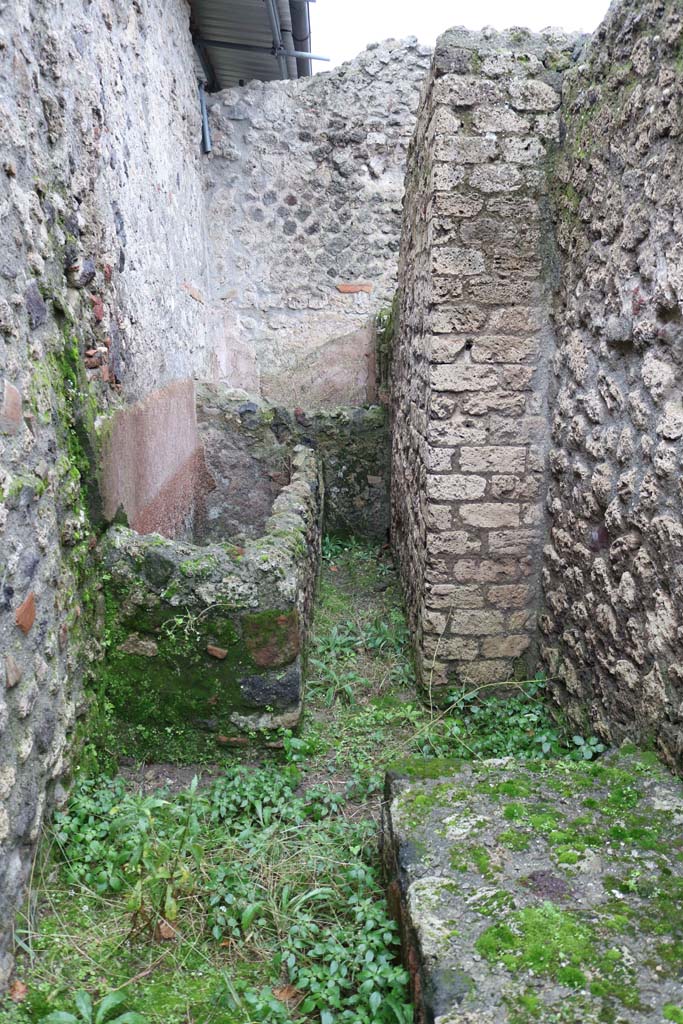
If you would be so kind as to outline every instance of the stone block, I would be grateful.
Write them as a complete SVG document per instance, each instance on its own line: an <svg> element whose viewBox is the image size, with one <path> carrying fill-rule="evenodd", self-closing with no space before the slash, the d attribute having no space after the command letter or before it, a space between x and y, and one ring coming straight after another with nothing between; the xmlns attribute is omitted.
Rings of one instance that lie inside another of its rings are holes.
<svg viewBox="0 0 683 1024"><path fill-rule="evenodd" d="M499 106L480 106L472 112L471 122L473 129L482 132L529 134L531 122L530 118L519 113L504 105Z"/></svg>
<svg viewBox="0 0 683 1024"><path fill-rule="evenodd" d="M428 475L427 480L427 496L432 501L465 501L472 500L482 497L486 491L487 482L485 478L474 475L451 474L442 476Z"/></svg>
<svg viewBox="0 0 683 1024"><path fill-rule="evenodd" d="M443 246L432 249L431 257L431 270L433 274L444 275L471 276L483 273L485 269L485 257L483 252L469 248L454 246Z"/></svg>
<svg viewBox="0 0 683 1024"><path fill-rule="evenodd" d="M425 603L427 607L436 609L465 608L481 608L484 603L484 594L480 586L474 585L432 584L426 588Z"/></svg>
<svg viewBox="0 0 683 1024"><path fill-rule="evenodd" d="M461 451L460 467L463 472L470 473L502 473L523 474L525 469L526 455L526 448L519 446L489 446L485 447L463 447Z"/></svg>
<svg viewBox="0 0 683 1024"><path fill-rule="evenodd" d="M432 363L448 363L456 361L465 348L466 342L464 338L451 334L450 331L442 336L434 335L429 337L425 343L425 355ZM450 311L435 311L431 317L432 329L436 331L441 327L452 324L450 317Z"/></svg>
<svg viewBox="0 0 683 1024"><path fill-rule="evenodd" d="M507 83L508 94L513 109L518 111L551 112L557 109L560 104L560 97L557 91L544 82L536 80L513 79Z"/></svg>
<svg viewBox="0 0 683 1024"><path fill-rule="evenodd" d="M481 540L476 535L464 530L459 530L434 534L428 533L426 545L428 556L458 555L473 554L478 552L481 547Z"/></svg>
<svg viewBox="0 0 683 1024"><path fill-rule="evenodd" d="M429 173L431 190L438 192L439 191L448 192L462 184L465 179L465 167L442 163L436 163L431 168Z"/></svg>
<svg viewBox="0 0 683 1024"><path fill-rule="evenodd" d="M476 137L459 134L454 136L447 137L443 136L436 138L434 146L434 159L441 161L451 161L456 164L484 164L495 159L499 151L498 141L494 138Z"/></svg>
<svg viewBox="0 0 683 1024"><path fill-rule="evenodd" d="M534 367L528 366L522 366L506 365L500 368L500 374L499 378L501 387L511 390L526 391L531 389L534 372Z"/></svg>
<svg viewBox="0 0 683 1024"><path fill-rule="evenodd" d="M432 100L435 105L441 104L454 107L470 107L482 104L490 104L499 102L504 97L504 92L500 84L472 75L457 75L447 74L435 80L432 93Z"/></svg>
<svg viewBox="0 0 683 1024"><path fill-rule="evenodd" d="M429 314L429 327L436 334L460 334L479 331L485 326L488 318L488 311L475 304L462 304L436 308ZM456 343L449 342L439 342L436 338L430 349L433 361L438 362L442 361L447 362L451 361L453 349ZM459 338L457 352L461 351L466 339Z"/></svg>
<svg viewBox="0 0 683 1024"><path fill-rule="evenodd" d="M526 528L521 528L516 530L492 530L488 537L488 544L489 554L493 556L510 557L529 555L534 553L539 549L541 539L538 531Z"/></svg>
<svg viewBox="0 0 683 1024"><path fill-rule="evenodd" d="M525 395L517 393L497 390L490 392L486 391L464 396L462 403L462 409L465 414L480 416L490 412L504 411L511 416L517 416L523 413L527 404L527 399Z"/></svg>
<svg viewBox="0 0 683 1024"><path fill-rule="evenodd" d="M535 339L506 336L487 336L476 337L472 350L471 355L474 362L491 363L520 363L536 353L537 345Z"/></svg>
<svg viewBox="0 0 683 1024"><path fill-rule="evenodd" d="M502 631L505 624L505 616L501 611L485 609L458 609L452 611L448 626L450 633L466 635L493 635Z"/></svg>
<svg viewBox="0 0 683 1024"><path fill-rule="evenodd" d="M457 680L469 686L476 686L497 683L502 683L510 679L512 674L512 666L510 661L479 658L471 664L459 663L457 667ZM481 1019L476 1024L482 1024ZM491 1024L498 1023L491 1020Z"/></svg>
<svg viewBox="0 0 683 1024"><path fill-rule="evenodd" d="M506 138L502 140L502 151L503 159L513 164L535 165L545 157L547 151L541 140L536 136Z"/></svg>
<svg viewBox="0 0 683 1024"><path fill-rule="evenodd" d="M457 219L474 217L483 209L484 201L481 197L473 194L465 193L451 192L447 193L437 193L431 197L427 210L427 216L438 223L453 218Z"/></svg>
<svg viewBox="0 0 683 1024"><path fill-rule="evenodd" d="M499 558L495 560L467 558L463 558L455 562L452 568L452 579L459 583L494 583L515 580L521 573L522 567L518 561Z"/></svg>
<svg viewBox="0 0 683 1024"><path fill-rule="evenodd" d="M432 388L437 391L454 392L464 392L490 390L496 388L499 382L497 371L487 366L469 364L441 365L433 365L430 369L430 383Z"/></svg>
<svg viewBox="0 0 683 1024"><path fill-rule="evenodd" d="M494 165L481 165L474 168L469 174L468 180L471 187L476 190L485 194L515 192L523 186L523 179L521 173L517 167L504 164L496 164Z"/></svg>
<svg viewBox="0 0 683 1024"><path fill-rule="evenodd" d="M494 529L504 527L519 526L520 509L518 504L498 503L487 503L483 502L476 504L462 504L459 509L459 515L463 522L471 526L487 529Z"/></svg>
<svg viewBox="0 0 683 1024"><path fill-rule="evenodd" d="M521 584L516 584L512 585L500 585L489 587L486 592L487 600L494 606L498 608L522 608L531 600L532 592L529 585Z"/></svg>
<svg viewBox="0 0 683 1024"><path fill-rule="evenodd" d="M543 318L540 308L534 307L526 307L515 306L496 309L491 311L488 325L489 329L493 334L521 333L531 333L539 330L542 326Z"/></svg>
<svg viewBox="0 0 683 1024"><path fill-rule="evenodd" d="M459 414L448 420L431 422L428 431L428 439L430 443L438 445L445 444L451 446L485 444L488 436L487 426L480 423L473 425L464 417Z"/></svg>
<svg viewBox="0 0 683 1024"><path fill-rule="evenodd" d="M525 635L512 635L508 636L492 637L484 639L482 646L482 653L485 658L514 658L518 657L529 648L531 641L529 636Z"/></svg>
<svg viewBox="0 0 683 1024"><path fill-rule="evenodd" d="M22 680L23 671L20 665L11 653L5 656L5 680L6 688L10 689L17 685Z"/></svg>
<svg viewBox="0 0 683 1024"><path fill-rule="evenodd" d="M470 637L455 637L437 634L424 636L424 654L430 659L437 658L441 660L475 661L479 654L479 641Z"/></svg>

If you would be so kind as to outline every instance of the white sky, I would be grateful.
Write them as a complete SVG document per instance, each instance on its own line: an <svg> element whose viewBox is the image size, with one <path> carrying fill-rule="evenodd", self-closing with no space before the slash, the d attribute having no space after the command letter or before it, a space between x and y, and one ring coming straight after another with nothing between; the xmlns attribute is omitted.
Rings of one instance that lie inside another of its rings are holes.
<svg viewBox="0 0 683 1024"><path fill-rule="evenodd" d="M312 49L315 54L330 57L331 63L313 62L313 71L324 71L357 55L369 42L377 42L390 37L401 38L414 34L423 43L433 45L437 35L456 24L477 30L487 25L500 29L519 25L536 31L550 25L571 30L593 31L604 17L610 0L486 0L356 0L316 0L309 5L311 23Z"/></svg>

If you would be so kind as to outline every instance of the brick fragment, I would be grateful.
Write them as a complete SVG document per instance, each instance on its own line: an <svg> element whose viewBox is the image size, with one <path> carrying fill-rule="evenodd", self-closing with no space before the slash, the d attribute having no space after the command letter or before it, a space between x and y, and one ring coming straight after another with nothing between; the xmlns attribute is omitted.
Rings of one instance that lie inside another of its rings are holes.
<svg viewBox="0 0 683 1024"><path fill-rule="evenodd" d="M15 612L15 623L23 633L28 634L34 623L36 614L35 594L32 590L20 605Z"/></svg>
<svg viewBox="0 0 683 1024"><path fill-rule="evenodd" d="M223 660L227 657L228 653L227 649L222 648L218 646L211 644L207 644L207 653L212 657L218 660Z"/></svg>
<svg viewBox="0 0 683 1024"><path fill-rule="evenodd" d="M22 408L22 398L18 389L5 378L0 385L2 396L2 400L0 404L0 434L16 434L20 429L23 423Z"/></svg>

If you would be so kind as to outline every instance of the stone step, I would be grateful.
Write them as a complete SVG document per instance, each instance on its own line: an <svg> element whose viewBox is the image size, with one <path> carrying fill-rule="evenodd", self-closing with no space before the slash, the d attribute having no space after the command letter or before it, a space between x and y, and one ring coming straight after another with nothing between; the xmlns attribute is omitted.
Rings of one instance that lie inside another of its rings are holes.
<svg viewBox="0 0 683 1024"><path fill-rule="evenodd" d="M381 842L390 902L401 923L405 963L411 974L416 1024L659 1024L663 1021L683 1021L683 787L650 754L624 747L595 762L521 762L508 759L465 764L449 761L415 761L396 766L387 773Z"/></svg>

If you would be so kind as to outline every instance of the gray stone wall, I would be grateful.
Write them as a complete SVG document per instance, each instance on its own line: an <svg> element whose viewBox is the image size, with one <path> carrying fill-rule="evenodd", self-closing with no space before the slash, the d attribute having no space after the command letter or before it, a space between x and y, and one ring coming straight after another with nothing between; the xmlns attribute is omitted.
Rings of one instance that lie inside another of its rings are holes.
<svg viewBox="0 0 683 1024"><path fill-rule="evenodd" d="M680 3L656 0L629 0L614 8L564 85L562 117L566 142L554 170L557 229L562 255L562 273L557 303L559 348L556 360L548 502L552 527L544 561L546 611L542 618L543 651L558 697L577 721L618 742L623 736L654 742L670 763L683 766L683 527L681 515L681 467L683 463L683 146L683 20Z"/></svg>
<svg viewBox="0 0 683 1024"><path fill-rule="evenodd" d="M547 435L547 366L552 343L549 288L553 260L552 229L548 218L546 160L559 135L558 114L561 71L569 64L575 41L572 37L452 30L439 39L410 157L399 277L400 303L393 355L393 534L415 635L420 679L426 688L493 683L530 671L536 631Z"/></svg>
<svg viewBox="0 0 683 1024"><path fill-rule="evenodd" d="M136 4L20 1L0 4L0 414L0 672L0 949L0 989L10 970L11 921L22 894L46 807L59 796L78 717L84 710L83 666L98 653L92 614L102 600L87 571L97 494L89 487L98 432L114 407L204 368L204 307L192 295L205 276L199 159L199 122L186 1L139 0Z"/></svg>
<svg viewBox="0 0 683 1024"><path fill-rule="evenodd" d="M212 376L276 403L311 410L342 405L361 405L374 397L374 313L390 305L395 288L406 152L414 126L419 94L429 63L428 51L411 41L389 41L369 48L356 59L330 72L294 82L253 82L209 98L213 148L206 176L211 253Z"/></svg>
<svg viewBox="0 0 683 1024"><path fill-rule="evenodd" d="M386 408L373 406L307 413L255 400L244 392L215 384L202 384L197 391L197 421L205 455L207 489L197 516L198 536L215 540L232 535L257 537L267 516L274 496L288 478L292 449L299 444L316 450L319 458L325 484L325 529L331 533L387 540L389 525L390 450Z"/></svg>

